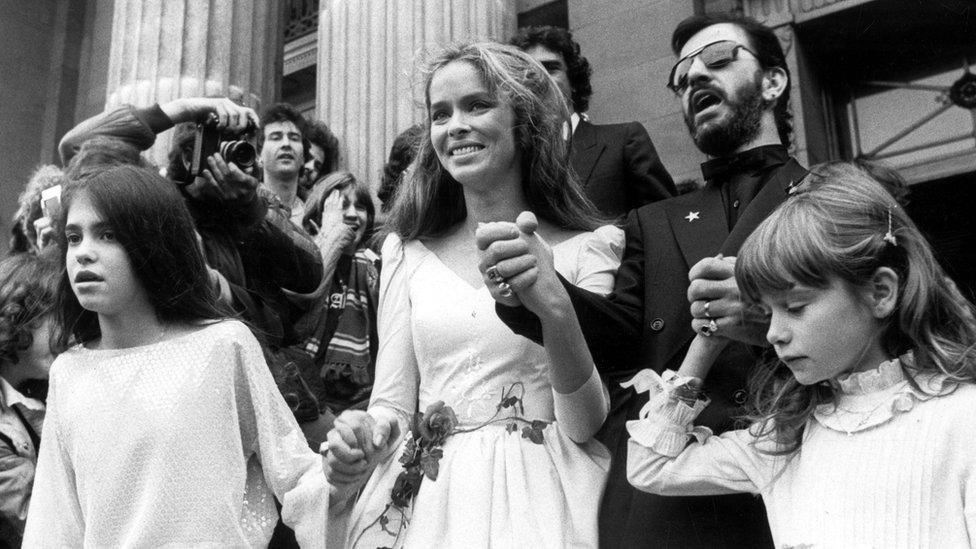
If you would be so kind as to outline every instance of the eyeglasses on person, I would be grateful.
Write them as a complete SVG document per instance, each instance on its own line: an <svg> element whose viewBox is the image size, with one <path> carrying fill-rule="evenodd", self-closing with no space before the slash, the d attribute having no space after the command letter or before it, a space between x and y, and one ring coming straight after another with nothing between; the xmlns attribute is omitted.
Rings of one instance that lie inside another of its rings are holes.
<svg viewBox="0 0 976 549"><path fill-rule="evenodd" d="M700 58L703 64L710 69L716 69L726 66L737 59L737 50L742 49L758 58L757 54L746 46L731 40L723 40L708 44L684 56L673 66L666 86L677 95L682 95L688 86L687 75L696 57Z"/></svg>

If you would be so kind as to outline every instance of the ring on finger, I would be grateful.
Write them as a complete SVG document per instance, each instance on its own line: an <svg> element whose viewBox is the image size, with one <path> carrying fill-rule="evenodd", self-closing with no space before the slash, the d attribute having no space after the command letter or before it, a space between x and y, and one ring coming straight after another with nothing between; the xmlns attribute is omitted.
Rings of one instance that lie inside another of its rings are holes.
<svg viewBox="0 0 976 549"><path fill-rule="evenodd" d="M709 319L711 319L709 308L711 302L706 300L704 303L704 316Z"/></svg>
<svg viewBox="0 0 976 549"><path fill-rule="evenodd" d="M699 331L703 336L708 337L712 335L718 330L718 326L715 320L711 319L708 323L700 327Z"/></svg>
<svg viewBox="0 0 976 549"><path fill-rule="evenodd" d="M509 297L513 295L511 287L507 282L502 281L497 283L497 286L499 290L499 294L503 297Z"/></svg>
<svg viewBox="0 0 976 549"><path fill-rule="evenodd" d="M487 269L485 273L488 279L497 284L501 284L505 282L505 278L501 275L496 264Z"/></svg>

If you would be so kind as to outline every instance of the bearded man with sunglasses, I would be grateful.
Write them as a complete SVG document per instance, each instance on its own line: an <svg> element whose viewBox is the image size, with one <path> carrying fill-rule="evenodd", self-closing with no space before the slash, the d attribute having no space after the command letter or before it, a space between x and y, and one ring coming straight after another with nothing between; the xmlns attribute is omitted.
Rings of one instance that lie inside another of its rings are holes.
<svg viewBox="0 0 976 549"><path fill-rule="evenodd" d="M611 413L598 437L613 453L610 477L601 506L600 537L602 547L772 547L762 500L747 494L692 497L666 497L642 493L631 487L626 479L627 421L635 419L648 398L620 385L642 369L677 370L697 331L724 345L703 388L712 402L697 419L718 434L731 428L746 401L748 376L765 349L766 319L743 306L733 275L733 259L745 237L787 197L790 189L807 173L787 152L792 121L788 110L790 77L783 50L772 30L751 19L728 15L699 15L680 22L673 35L672 46L678 59L666 83L680 100L685 120L695 144L712 158L701 166L707 184L696 192L644 206L630 213L626 226L627 244L612 294L604 298L559 281L567 289L598 368L611 392ZM537 319L517 303L518 290L536 283L551 284L557 275L548 268L547 247L538 245L528 223L519 223L519 237L498 226L480 230L476 238L483 252L482 269L494 266L517 293L508 299L494 293L498 315L516 332L539 342L542 334Z"/></svg>

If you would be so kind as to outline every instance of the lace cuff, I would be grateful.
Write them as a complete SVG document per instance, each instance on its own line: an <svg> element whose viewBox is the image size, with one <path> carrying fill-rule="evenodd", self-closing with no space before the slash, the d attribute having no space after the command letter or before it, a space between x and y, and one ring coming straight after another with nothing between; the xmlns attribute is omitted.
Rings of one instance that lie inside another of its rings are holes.
<svg viewBox="0 0 976 549"><path fill-rule="evenodd" d="M639 372L629 381L621 384L622 387L633 387L637 393L649 392L649 402L640 410L639 419L627 422L627 430L634 441L662 455L673 457L678 455L687 446L690 436L701 442L713 434L709 428L702 426L691 426L692 422L709 403L709 399L697 400L690 406L675 394L677 383L681 381L675 372L668 370L661 376L652 370L646 369Z"/></svg>

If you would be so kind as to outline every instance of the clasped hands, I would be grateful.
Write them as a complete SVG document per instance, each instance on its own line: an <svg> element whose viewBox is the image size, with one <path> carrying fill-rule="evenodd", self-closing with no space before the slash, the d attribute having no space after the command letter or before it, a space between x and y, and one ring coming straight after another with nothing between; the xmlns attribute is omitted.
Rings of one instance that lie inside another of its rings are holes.
<svg viewBox="0 0 976 549"><path fill-rule="evenodd" d="M522 212L515 223L499 222L481 224L476 232L476 242L481 254L479 268L494 299L501 304L511 306L523 305L539 316L545 313L552 300L565 295L565 290L555 275L551 249L536 232L539 223L531 212ZM759 309L742 301L734 276L735 258L719 256L702 259L689 270L690 283L687 294L693 319L690 327L698 333L703 333L703 327L711 334L757 346L766 346L765 335L768 328L768 319ZM509 296L498 283L498 274L515 294Z"/></svg>
<svg viewBox="0 0 976 549"><path fill-rule="evenodd" d="M330 485L330 506L348 501L363 484L376 466L392 449L400 440L400 429L397 420L392 417L379 419L362 410L346 410L339 415L320 448L323 457L324 469Z"/></svg>
<svg viewBox="0 0 976 549"><path fill-rule="evenodd" d="M735 258L719 256L705 258L696 263L689 271L690 282L687 294L693 319L691 325L692 329L703 335L723 337L752 345L766 346L765 335L768 328L768 318L756 307L743 302L734 276Z"/></svg>
<svg viewBox="0 0 976 549"><path fill-rule="evenodd" d="M497 303L509 306L523 305L542 319L549 317L569 302L567 293L556 275L551 248L538 232L539 223L532 212L522 212L514 222L500 222L480 223L474 234L480 257L479 268L486 286Z"/></svg>

